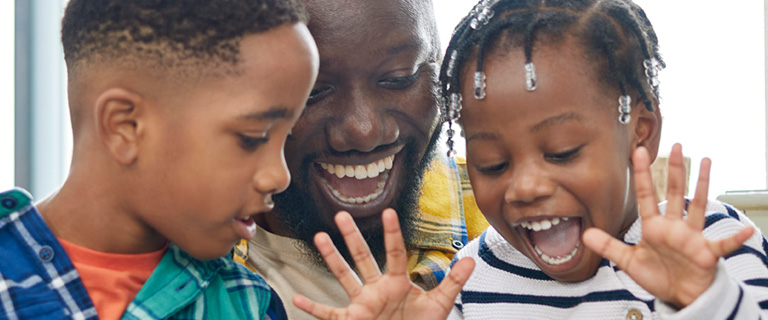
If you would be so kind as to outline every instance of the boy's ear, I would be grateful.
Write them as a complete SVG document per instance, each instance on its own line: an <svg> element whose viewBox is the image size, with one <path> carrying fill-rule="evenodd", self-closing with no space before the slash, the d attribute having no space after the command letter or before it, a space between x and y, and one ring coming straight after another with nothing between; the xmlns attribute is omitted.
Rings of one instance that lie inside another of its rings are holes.
<svg viewBox="0 0 768 320"><path fill-rule="evenodd" d="M641 99L637 99L638 101L633 108L639 110L637 123L635 129L635 142L633 150L638 147L641 146L645 147L648 151L651 163L654 161L657 155L660 142L662 120L657 100L652 100L654 103L654 111L649 111Z"/></svg>
<svg viewBox="0 0 768 320"><path fill-rule="evenodd" d="M144 101L141 96L131 91L121 88L111 88L101 93L96 102L97 114L97 124L101 140L107 148L111 156L119 163L123 165L130 165L137 159L139 148L138 144L140 140L143 127L140 121L144 106Z"/></svg>

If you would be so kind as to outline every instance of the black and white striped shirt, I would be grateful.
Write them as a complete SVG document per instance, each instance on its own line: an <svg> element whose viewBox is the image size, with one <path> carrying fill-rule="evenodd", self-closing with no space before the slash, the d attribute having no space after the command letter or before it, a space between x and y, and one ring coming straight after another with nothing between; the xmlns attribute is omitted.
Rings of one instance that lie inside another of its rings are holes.
<svg viewBox="0 0 768 320"><path fill-rule="evenodd" d="M542 272L533 262L518 251L490 226L481 237L473 241L458 253L455 260L468 256L475 258L476 266L474 272L460 293L449 319L651 319L768 319L768 243L758 229L743 247L720 261L715 281L711 287L691 305L677 312L655 298L643 289L613 263L604 259L595 276L582 282L567 283L554 280ZM715 201L709 201L706 211L706 223L703 233L708 239L720 239L734 234L746 226L755 226L745 215L728 205ZM624 237L624 243L637 244L641 238L641 224L638 218ZM665 211L665 204L660 204L661 213Z"/></svg>

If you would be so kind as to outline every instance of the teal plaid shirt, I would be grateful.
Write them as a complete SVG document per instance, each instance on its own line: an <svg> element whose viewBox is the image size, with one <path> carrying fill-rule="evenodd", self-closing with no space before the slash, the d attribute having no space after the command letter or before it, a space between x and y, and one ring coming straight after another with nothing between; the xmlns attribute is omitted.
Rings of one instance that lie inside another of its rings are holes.
<svg viewBox="0 0 768 320"><path fill-rule="evenodd" d="M0 194L0 282L0 319L97 319L96 311L70 259L31 202L29 194L20 188ZM122 319L285 319L285 313L281 302L262 278L226 257L208 261L197 260L171 244L162 260L125 312Z"/></svg>

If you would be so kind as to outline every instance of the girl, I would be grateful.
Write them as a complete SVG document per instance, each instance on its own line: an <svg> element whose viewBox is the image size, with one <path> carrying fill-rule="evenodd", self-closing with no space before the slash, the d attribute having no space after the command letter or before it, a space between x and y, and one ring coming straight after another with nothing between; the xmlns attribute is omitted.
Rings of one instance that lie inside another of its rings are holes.
<svg viewBox="0 0 768 320"><path fill-rule="evenodd" d="M768 315L766 242L748 219L728 205L707 200L709 160L703 160L694 200L684 200L684 173L681 148L676 144L670 157L668 202L657 206L648 168L658 150L661 126L657 72L665 66L658 52L657 38L643 10L629 0L540 1L484 0L456 27L443 64L441 82L451 151L454 121L460 119L466 137L468 169L477 203L492 227L458 253L457 258L471 257L477 267L452 305L440 305L462 287L473 262L458 260L446 281L436 291L422 293L410 287L384 288L384 284L399 283L393 272L401 272L395 246L387 264L391 272L382 276L372 270L363 253L355 260L366 285L361 287L349 279L343 280L353 300L348 309L332 310L297 299L316 315L341 315L349 318L396 317L415 318L416 312L440 320L450 311L450 318L484 319L515 318L649 319L664 318L717 319L753 319ZM338 259L328 259L330 269L343 277L354 277L353 273L343 273ZM349 232L349 242L356 241L344 215L337 220ZM319 236L319 246L331 246Z"/></svg>

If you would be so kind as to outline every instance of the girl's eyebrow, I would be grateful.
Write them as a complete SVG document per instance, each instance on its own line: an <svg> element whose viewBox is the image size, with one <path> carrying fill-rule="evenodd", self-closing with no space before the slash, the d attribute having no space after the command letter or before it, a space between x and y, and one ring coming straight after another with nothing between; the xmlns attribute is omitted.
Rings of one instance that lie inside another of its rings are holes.
<svg viewBox="0 0 768 320"><path fill-rule="evenodd" d="M471 141L474 140L495 140L500 139L498 135L494 133L484 132L480 132L468 136L465 140L467 144Z"/></svg>
<svg viewBox="0 0 768 320"><path fill-rule="evenodd" d="M568 112L562 114L551 117L543 120L535 125L531 127L530 131L533 133L543 130L544 128L564 123L570 121L581 121L583 120L582 116L575 112Z"/></svg>

